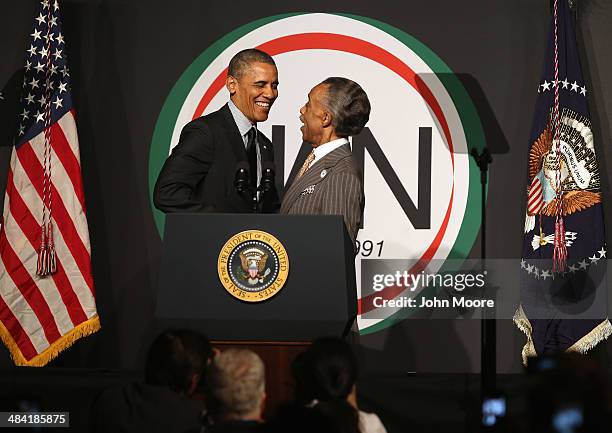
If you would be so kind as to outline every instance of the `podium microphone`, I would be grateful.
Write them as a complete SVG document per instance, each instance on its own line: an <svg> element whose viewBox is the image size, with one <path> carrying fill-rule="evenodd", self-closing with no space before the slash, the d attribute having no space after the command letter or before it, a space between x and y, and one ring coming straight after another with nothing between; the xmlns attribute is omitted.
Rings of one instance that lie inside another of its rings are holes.
<svg viewBox="0 0 612 433"><path fill-rule="evenodd" d="M250 183L249 168L249 164L245 161L240 161L236 166L236 170L234 184L235 187L238 192L241 193L249 189Z"/></svg>
<svg viewBox="0 0 612 433"><path fill-rule="evenodd" d="M275 181L275 177L274 164L268 161L264 161L262 164L262 169L261 180L259 190L266 193L273 189Z"/></svg>

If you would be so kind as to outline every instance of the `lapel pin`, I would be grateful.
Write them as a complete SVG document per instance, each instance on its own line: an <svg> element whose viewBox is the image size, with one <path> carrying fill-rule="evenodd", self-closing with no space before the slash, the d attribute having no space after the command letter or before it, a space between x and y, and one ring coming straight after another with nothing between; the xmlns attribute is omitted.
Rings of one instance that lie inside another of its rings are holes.
<svg viewBox="0 0 612 433"><path fill-rule="evenodd" d="M321 171L320 176L322 178L324 178L327 174L327 170L325 169Z"/></svg>

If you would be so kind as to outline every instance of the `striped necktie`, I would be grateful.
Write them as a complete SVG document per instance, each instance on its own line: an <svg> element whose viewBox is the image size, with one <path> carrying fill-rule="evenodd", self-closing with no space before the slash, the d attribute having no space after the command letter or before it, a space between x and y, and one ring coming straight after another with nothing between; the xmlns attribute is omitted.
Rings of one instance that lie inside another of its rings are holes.
<svg viewBox="0 0 612 433"><path fill-rule="evenodd" d="M314 149L308 156L305 161L299 172L297 176L298 180L309 168L311 164L315 158Z"/></svg>

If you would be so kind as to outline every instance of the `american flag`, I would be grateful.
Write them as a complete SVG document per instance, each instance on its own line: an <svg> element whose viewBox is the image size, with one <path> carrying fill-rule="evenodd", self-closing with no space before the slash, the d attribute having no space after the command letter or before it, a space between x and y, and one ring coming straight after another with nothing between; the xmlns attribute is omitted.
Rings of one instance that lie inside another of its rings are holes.
<svg viewBox="0 0 612 433"><path fill-rule="evenodd" d="M18 129L8 175L0 237L0 335L17 365L43 366L81 337L98 331L100 324L96 309L94 287L91 269L90 246L81 173L79 147L74 110L70 93L70 76L67 64L65 41L61 29L58 1L43 0L40 4L27 49Z"/></svg>

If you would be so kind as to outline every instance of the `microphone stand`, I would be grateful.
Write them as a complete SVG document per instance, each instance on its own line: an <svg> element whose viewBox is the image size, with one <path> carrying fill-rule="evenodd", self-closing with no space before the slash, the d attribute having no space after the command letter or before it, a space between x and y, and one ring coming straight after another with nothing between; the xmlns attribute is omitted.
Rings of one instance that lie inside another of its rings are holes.
<svg viewBox="0 0 612 433"><path fill-rule="evenodd" d="M258 202L257 193L259 189L260 188L256 188L254 192L251 187L249 187L249 190L252 194L252 211L253 213L257 213L258 211Z"/></svg>
<svg viewBox="0 0 612 433"><path fill-rule="evenodd" d="M260 198L260 202L262 205L262 213L263 211L263 202L267 193L273 189L275 181L275 176L274 169L268 163L264 163L262 169L262 173L259 188L258 186L257 191L261 192ZM257 195L254 196L256 199Z"/></svg>
<svg viewBox="0 0 612 433"><path fill-rule="evenodd" d="M254 213L258 213L259 209L259 205L263 202L265 196L274 186L274 170L268 167L263 168L260 184L257 188L253 188L250 183L248 176L248 173L244 167L240 167L236 173L234 185L238 193L241 194L245 191L251 193L251 211ZM262 193L259 201L258 197L258 192Z"/></svg>
<svg viewBox="0 0 612 433"><path fill-rule="evenodd" d="M489 318L486 309L483 309L483 314L481 320L481 364L482 386L481 391L483 399L488 392L493 392L496 387L496 323L495 318ZM474 147L470 153L480 170L481 192L481 257L483 270L486 257L486 189L489 165L492 161L492 157L488 148L484 147L481 153Z"/></svg>
<svg viewBox="0 0 612 433"><path fill-rule="evenodd" d="M234 185L236 189L239 194L243 194L245 191L251 193L251 209L253 213L257 213L258 209L258 203L257 194L258 188L253 188L250 183L249 176L247 168L239 165L239 167L235 175Z"/></svg>

